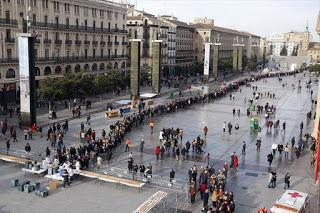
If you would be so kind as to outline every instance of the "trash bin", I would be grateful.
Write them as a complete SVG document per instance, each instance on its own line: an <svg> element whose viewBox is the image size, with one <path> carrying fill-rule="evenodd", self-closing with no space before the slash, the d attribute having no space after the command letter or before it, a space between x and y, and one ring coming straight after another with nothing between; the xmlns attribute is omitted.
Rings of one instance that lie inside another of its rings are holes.
<svg viewBox="0 0 320 213"><path fill-rule="evenodd" d="M173 98L173 92L168 92L168 96L169 98Z"/></svg>
<svg viewBox="0 0 320 213"><path fill-rule="evenodd" d="M250 128L253 130L257 130L259 127L258 118L252 118L250 121Z"/></svg>
<svg viewBox="0 0 320 213"><path fill-rule="evenodd" d="M250 105L250 111L255 111L255 105Z"/></svg>

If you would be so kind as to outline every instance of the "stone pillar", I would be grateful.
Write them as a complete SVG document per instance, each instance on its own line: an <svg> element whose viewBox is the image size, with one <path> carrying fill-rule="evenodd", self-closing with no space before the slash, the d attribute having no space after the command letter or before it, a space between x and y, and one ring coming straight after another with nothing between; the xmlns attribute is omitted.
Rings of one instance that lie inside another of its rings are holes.
<svg viewBox="0 0 320 213"><path fill-rule="evenodd" d="M136 101L138 98L139 100L140 92L140 47L141 40L139 39L131 39L131 69L130 86L131 96L131 100ZM134 38L135 36L135 30L132 30L132 33L131 38Z"/></svg>
<svg viewBox="0 0 320 213"><path fill-rule="evenodd" d="M153 52L153 58L152 77L152 92L156 94L160 94L160 80L161 62L161 44L162 40L157 40L156 41L157 37L155 33L154 39L152 44Z"/></svg>
<svg viewBox="0 0 320 213"><path fill-rule="evenodd" d="M214 44L213 53L213 78L216 80L218 77L218 64L219 46L218 44Z"/></svg>
<svg viewBox="0 0 320 213"><path fill-rule="evenodd" d="M243 48L244 47L240 46L238 48L238 71L241 72L242 70L242 56Z"/></svg>
<svg viewBox="0 0 320 213"><path fill-rule="evenodd" d="M238 56L237 58L238 54L238 50L237 46L234 45L233 48L233 72L236 72L237 70L237 60Z"/></svg>
<svg viewBox="0 0 320 213"><path fill-rule="evenodd" d="M20 85L20 98L21 124L23 128L27 128L36 123L36 95L35 72L35 59L34 42L35 36L30 33L21 33L18 35L18 39L19 61Z"/></svg>

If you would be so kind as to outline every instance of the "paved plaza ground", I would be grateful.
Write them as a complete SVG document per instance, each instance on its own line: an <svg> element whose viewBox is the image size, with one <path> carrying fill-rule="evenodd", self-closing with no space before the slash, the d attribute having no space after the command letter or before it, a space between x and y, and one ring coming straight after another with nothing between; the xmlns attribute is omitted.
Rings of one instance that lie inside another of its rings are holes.
<svg viewBox="0 0 320 213"><path fill-rule="evenodd" d="M227 180L226 189L233 191L235 196L236 212L245 213L254 213L263 204L269 209L284 192L284 176L288 171L291 175L291 189L309 193L311 200L312 212L315 212L316 203L316 188L314 184L314 171L310 168L309 151L306 147L299 159L291 156L287 159L277 153L271 167L268 166L267 156L270 151L273 142L290 143L292 137L299 138L299 125L302 120L304 124L304 132L312 133L314 121L307 122L306 115L311 109L314 113L316 107L312 106L310 94L304 86L309 77L301 73L294 76L283 77L283 82L278 82L278 78L268 78L266 84L262 80L252 83L252 86L259 86L257 92L270 92L276 94L276 100L264 97L256 104L264 105L268 103L277 107L276 114L274 120L287 121L287 129L285 134L278 131L267 131L264 115L257 116L262 130L262 144L260 153L256 153L256 146L257 132L251 131L249 125L250 119L245 115L248 104L244 104L244 98L252 98L252 88L241 86L242 92L236 91L234 100L229 100L229 96L206 103L195 104L187 109L180 109L176 112L166 114L152 118L155 124L154 133L150 133L149 120L145 120L145 125L134 128L127 136L135 146L132 150L135 163L153 164L153 173L159 175L168 177L170 168L176 170L176 178L187 180L187 171L193 165L204 166L204 155L190 154L185 161L176 161L173 154L166 155L164 160L156 161L155 149L159 144L159 131L163 128L179 127L184 130L183 146L187 140L194 139L199 135L203 136L203 129L205 125L209 128L206 142L205 151L211 154L211 164L217 170L221 169L224 162L230 163L230 155L234 150L239 157L239 166L238 171L231 171ZM101 186L91 181L77 181L70 189L58 190L44 200L32 195L22 194L15 189L10 188L10 179L23 176L21 168L10 164L0 164L0 212L35 212L39 209L45 209L51 212L55 211L51 206L57 207L68 212L86 212L86 208L92 207L91 212L108 212L108 208L115 209L119 212L131 212L158 190L149 188L137 196L135 189L116 190L114 185L105 184ZM12 143L12 148L19 149L24 149L25 143L29 142L34 153L44 152L49 142L36 136L32 141L24 141L22 135L18 133L18 143ZM117 118L106 118L103 112L92 115L90 127L94 129L99 137L102 129L109 129L109 125L115 122ZM81 122L86 122L84 118L69 121L69 130L64 140L65 145L77 143L73 135L79 132ZM110 166L115 166L123 169L127 168L127 154L121 146ZM269 170L274 168L278 174L277 187L273 189L267 189ZM240 130L233 130L231 135L221 130L224 121L240 125ZM184 209L193 212L200 212L202 205L199 194L194 205L188 204ZM291 89L291 84L297 85L300 79L302 84L302 89L301 93ZM171 101L165 95L155 100L155 104ZM145 140L145 148L143 153L138 152L138 147L141 139ZM241 155L242 141L247 142L247 151L245 155ZM202 92L202 85L193 86L192 93ZM242 111L240 117L232 115L232 111L233 107ZM205 87L205 91L220 87L216 83ZM30 211L24 207L35 201ZM313 83L313 92L318 92L317 84ZM0 141L0 147L5 147L4 139ZM47 123L47 119L43 117L39 122ZM189 91L184 91L184 96L188 95ZM283 83L288 85L282 89ZM39 179L45 183L45 178ZM47 128L43 131L46 135ZM84 128L90 128L87 124ZM5 117L0 117L1 121ZM74 208L69 208L70 204Z"/></svg>

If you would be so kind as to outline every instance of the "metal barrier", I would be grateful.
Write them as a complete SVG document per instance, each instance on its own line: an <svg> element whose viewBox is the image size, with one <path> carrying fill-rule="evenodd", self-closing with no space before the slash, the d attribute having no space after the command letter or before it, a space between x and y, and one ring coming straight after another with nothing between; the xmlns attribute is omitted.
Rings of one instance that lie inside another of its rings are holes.
<svg viewBox="0 0 320 213"><path fill-rule="evenodd" d="M149 212L152 213L177 213L179 209L183 207L188 201L188 192L185 193L181 191L182 192L175 192L168 195L157 203Z"/></svg>
<svg viewBox="0 0 320 213"><path fill-rule="evenodd" d="M12 156L14 157L26 159L26 152L23 150L16 149L12 149L10 148L7 152L7 149L3 147L0 147L0 154L5 155ZM29 155L29 159L34 161L38 161L38 162L42 160L42 157L45 157L45 153L44 155L41 153L30 152Z"/></svg>

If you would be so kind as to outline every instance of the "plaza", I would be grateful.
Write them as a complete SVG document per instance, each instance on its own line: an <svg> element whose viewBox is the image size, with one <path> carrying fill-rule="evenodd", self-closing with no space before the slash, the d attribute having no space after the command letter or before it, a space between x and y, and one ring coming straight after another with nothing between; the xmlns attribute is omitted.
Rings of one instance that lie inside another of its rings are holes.
<svg viewBox="0 0 320 213"><path fill-rule="evenodd" d="M271 166L268 165L267 157L273 142L284 144L291 141L292 137L299 138L299 124L304 121L303 133L312 133L314 126L314 120L307 121L306 114L310 111L315 112L316 106L311 103L310 93L305 87L305 82L310 79L308 74L298 73L295 77L291 75L282 77L283 81L279 82L277 77L267 78L267 84L262 81L250 82L251 87L241 86L241 94L239 89L234 91L235 96L234 100L229 100L229 93L224 97L212 100L208 103L200 103L192 105L186 109L179 109L174 112L161 114L145 120L144 125L140 125L124 136L130 139L134 146L132 150L134 163L151 163L153 167L153 174L169 178L169 169L173 168L176 173L175 178L188 182L188 169L195 164L199 168L204 165L204 154L189 153L184 161L176 161L175 156L172 152L166 153L163 160L156 160L155 150L159 143L159 132L164 128L183 128L183 136L182 145L185 146L186 141L194 139L199 135L203 136L203 127L208 126L208 134L205 141L204 153L210 153L210 163L217 171L223 168L224 161L230 164L230 154L235 151L239 159L239 166L237 171L229 170L226 186L226 191L233 191L236 208L236 212L256 212L261 205L265 205L268 209L272 207L278 197L284 193L284 176L288 171L291 176L291 189L308 193L311 199L311 212L315 212L316 204L316 188L314 184L314 170L310 168L309 146L303 150L300 158L296 159L295 154L286 159L277 152ZM55 211L62 210L73 212L88 212L87 207L92 212L100 212L115 208L119 212L131 212L136 209L157 191L169 190L145 186L139 194L137 190L129 188L116 189L115 185L95 183L87 179L75 181L71 188L53 190L55 191L44 199L18 192L15 188L10 188L10 179L17 178L24 180L37 179L29 176L24 177L20 167L7 163L0 164L1 174L7 175L0 175L2 192L0 200L9 202L2 203L0 209L5 212L18 212L24 210L24 206L30 202L34 203L30 212L36 212L40 209L52 210L50 206L55 205ZM258 86L257 92L262 92L264 97L258 100L257 104L264 106L267 102L277 108L274 120L286 121L287 125L285 134L279 130L267 131L266 122L263 113L257 116L253 111L253 116L258 118L262 137L261 153L256 152L257 131L251 131L249 125L250 119L246 114L248 103L243 104L245 98L253 98L252 86ZM29 142L34 153L42 153L50 145L45 136L41 139L37 136L32 140L24 140L22 133L18 132L18 143L11 143L11 149L24 149L25 143ZM105 111L91 114L91 128L95 130L99 138L102 129L108 130L110 125L116 122L118 118L105 118ZM63 140L66 146L80 144L73 136L79 133L81 121L85 123L86 117L69 121L69 129ZM103 163L104 167L112 167L127 169L128 154L123 143L113 157L109 164ZM210 85L192 84L191 95L196 95L203 92L210 92L219 87L216 82ZM186 203L181 209L190 212L200 212L203 206L198 193L195 204ZM278 175L277 187L273 189L267 188L270 169L276 170ZM224 121L240 125L239 130L232 129L231 135L227 132L223 132L222 127ZM156 99L154 105L173 101L165 96L161 96ZM317 86L315 78L311 78L312 82L313 98L316 98ZM292 90L291 85L297 85L300 79L303 91ZM227 84L240 78L249 77L249 73L242 76L231 78L225 83ZM275 93L276 99L271 99L264 96L266 92ZM155 123L153 134L150 133L149 123L151 119ZM142 138L145 142L143 153L138 149ZM247 145L246 154L241 154L243 140ZM240 116L232 114L233 108L240 109ZM190 95L189 90L185 90L181 92L186 97ZM46 185L46 178L40 178L41 184ZM8 118L8 124L13 123L15 118ZM174 91L174 98L178 98L178 91ZM0 143L1 148L5 148L5 143ZM43 131L46 136L47 127ZM90 162L89 170L93 170ZM282 83L288 85L282 87ZM84 128L90 128L86 124ZM209 208L211 203L209 197ZM67 207L72 206L72 210Z"/></svg>

